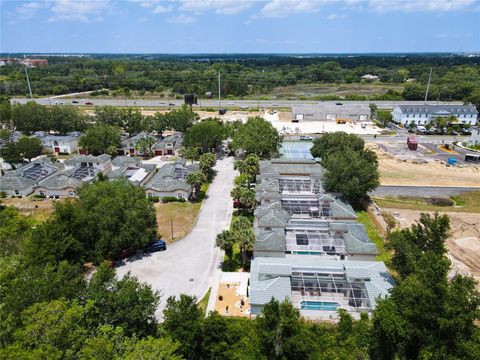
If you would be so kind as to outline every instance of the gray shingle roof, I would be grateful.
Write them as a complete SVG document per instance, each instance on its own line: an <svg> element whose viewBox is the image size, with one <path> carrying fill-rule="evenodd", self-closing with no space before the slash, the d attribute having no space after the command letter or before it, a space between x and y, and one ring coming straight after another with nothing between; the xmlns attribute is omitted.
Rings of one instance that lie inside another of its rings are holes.
<svg viewBox="0 0 480 360"><path fill-rule="evenodd" d="M0 177L0 190L4 191L9 190L18 190L28 188L34 184L35 182L29 179L19 176L12 174L7 174L5 175Z"/></svg>
<svg viewBox="0 0 480 360"><path fill-rule="evenodd" d="M177 134L169 135L162 139L158 139L154 147L156 149L180 149L182 145L183 139L183 135L179 133L175 133ZM167 148L166 144L171 143L173 146Z"/></svg>
<svg viewBox="0 0 480 360"><path fill-rule="evenodd" d="M268 251L285 253L285 246L286 242L285 235L285 229L279 229L275 230L267 231L257 228L255 228L256 242L254 251L258 251L261 250Z"/></svg>
<svg viewBox="0 0 480 360"><path fill-rule="evenodd" d="M63 189L71 187L76 188L80 187L84 183L80 180L76 179L70 175L72 175L70 171L60 173L56 174L51 177L44 180L40 182L37 186L52 190L57 189Z"/></svg>
<svg viewBox="0 0 480 360"><path fill-rule="evenodd" d="M285 227L289 219L290 221L291 215L286 211L282 209L280 210L275 210L269 211L260 216L257 216L257 223L259 227Z"/></svg>
<svg viewBox="0 0 480 360"><path fill-rule="evenodd" d="M273 297L279 300L291 297L291 290L290 277L292 273L297 271L304 272L328 272L343 273L350 279L366 279L365 283L369 299L374 308L376 304L375 298L387 296L389 290L394 284L393 280L383 262L363 261L347 261L329 260L318 256L286 255L286 258L256 258L251 262L250 289L250 303L256 305L263 305Z"/></svg>
<svg viewBox="0 0 480 360"><path fill-rule="evenodd" d="M108 161L111 160L111 156L106 154L103 154L98 156L88 155L76 155L64 161L64 164L70 165L74 165L82 162L103 163Z"/></svg>
<svg viewBox="0 0 480 360"><path fill-rule="evenodd" d="M149 182L146 186L147 189L152 189L161 192L171 192L177 190L191 191L191 187L183 181L172 179L163 179L153 182Z"/></svg>
<svg viewBox="0 0 480 360"><path fill-rule="evenodd" d="M112 161L112 165L117 166L121 166L127 164L131 164L138 165L136 164L140 163L141 159L140 157L122 156L116 156Z"/></svg>
<svg viewBox="0 0 480 360"><path fill-rule="evenodd" d="M427 115L442 114L447 115L449 114L453 115L466 114L471 114L475 115L479 113L473 105L398 105L397 107L405 114L422 114Z"/></svg>

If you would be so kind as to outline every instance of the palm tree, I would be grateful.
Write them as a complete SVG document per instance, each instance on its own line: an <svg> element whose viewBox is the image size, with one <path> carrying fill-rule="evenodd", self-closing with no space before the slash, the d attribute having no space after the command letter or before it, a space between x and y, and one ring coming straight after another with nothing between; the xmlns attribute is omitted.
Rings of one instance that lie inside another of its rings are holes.
<svg viewBox="0 0 480 360"><path fill-rule="evenodd" d="M135 148L139 151L146 157L151 157L153 154L153 148L155 144L156 140L154 137L148 136L142 137L144 138L139 139L135 147Z"/></svg>
<svg viewBox="0 0 480 360"><path fill-rule="evenodd" d="M228 258L230 263L231 263L233 255L233 247L235 243L235 239L231 231L227 230L223 231L217 235L216 240L216 246L220 248L225 251L225 253Z"/></svg>
<svg viewBox="0 0 480 360"><path fill-rule="evenodd" d="M254 233L252 227L252 222L246 217L242 216L237 218L232 227L235 239L239 246L241 254L242 262L245 265L247 258L247 254L253 250L256 242Z"/></svg>
<svg viewBox="0 0 480 360"><path fill-rule="evenodd" d="M192 187L194 191L194 197L196 198L200 192L200 189L203 183L205 183L207 180L205 176L202 172L198 171L188 174L185 180L188 185L192 186Z"/></svg>

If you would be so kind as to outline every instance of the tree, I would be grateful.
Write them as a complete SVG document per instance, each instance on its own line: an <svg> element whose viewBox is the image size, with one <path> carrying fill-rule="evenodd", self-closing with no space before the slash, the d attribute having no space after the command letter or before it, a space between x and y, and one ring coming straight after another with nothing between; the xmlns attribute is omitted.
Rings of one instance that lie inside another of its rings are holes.
<svg viewBox="0 0 480 360"><path fill-rule="evenodd" d="M392 264L401 277L404 278L418 269L419 254L423 254L426 252L431 252L441 257L446 251L444 243L449 234L450 224L448 216L435 213L433 217L428 214L422 213L418 222L409 228L396 231L390 234L390 245L394 251L394 255L392 260Z"/></svg>
<svg viewBox="0 0 480 360"><path fill-rule="evenodd" d="M295 359L302 358L295 350L294 341L295 337L300 333L299 311L286 299L282 304L272 298L271 301L264 305L261 315L256 320L256 324L261 344L262 352L265 357L269 359Z"/></svg>
<svg viewBox="0 0 480 360"><path fill-rule="evenodd" d="M184 133L186 133L189 128L199 119L199 115L194 112L186 105L182 105L180 109L173 110L166 114L167 116L169 126L171 130L175 130Z"/></svg>
<svg viewBox="0 0 480 360"><path fill-rule="evenodd" d="M139 151L146 157L150 157L153 156L154 152L153 148L156 142L156 138L149 136L145 136L138 140L138 141L135 147Z"/></svg>
<svg viewBox="0 0 480 360"><path fill-rule="evenodd" d="M0 257L12 256L19 253L22 247L24 239L26 238L33 225L33 220L30 218L23 215L14 207L5 207L4 209L0 208Z"/></svg>
<svg viewBox="0 0 480 360"><path fill-rule="evenodd" d="M214 175L214 171L213 168L216 164L216 158L215 154L211 153L206 153L202 155L201 155L199 159L199 163L200 171L205 175L208 180L212 179Z"/></svg>
<svg viewBox="0 0 480 360"><path fill-rule="evenodd" d="M201 172L200 171L196 171L187 175L186 179L185 179L187 184L191 186L194 190L194 194L195 198L199 196L201 185L207 181L207 180L206 176Z"/></svg>
<svg viewBox="0 0 480 360"><path fill-rule="evenodd" d="M14 169L16 168L16 164L20 163L22 161L22 157L15 143L13 142L9 142L4 145L4 146L0 148L0 154L4 160L6 162Z"/></svg>
<svg viewBox="0 0 480 360"><path fill-rule="evenodd" d="M187 160L190 160L192 163L192 165L194 161L199 159L200 153L198 148L192 147L183 147L181 150L181 156Z"/></svg>
<svg viewBox="0 0 480 360"><path fill-rule="evenodd" d="M126 360L136 360L140 359L145 360L180 360L184 359L179 353L181 352L182 348L181 344L167 337L163 338L155 338L151 336L134 342L133 346L129 347L122 358Z"/></svg>
<svg viewBox="0 0 480 360"><path fill-rule="evenodd" d="M77 192L78 198L74 206L73 216L60 217L59 221L69 222L72 235L82 243L87 250L88 260L100 261L107 258L113 259L124 249L130 248L136 250L143 248L157 238L155 209L146 197L143 189L135 186L126 180L118 180L106 182L102 181L82 186ZM58 210L66 205L58 204Z"/></svg>
<svg viewBox="0 0 480 360"><path fill-rule="evenodd" d="M241 216L236 218L232 225L232 230L235 241L238 245L240 250L242 261L245 265L248 253L252 252L254 248L256 240L253 230L251 221L245 216Z"/></svg>
<svg viewBox="0 0 480 360"><path fill-rule="evenodd" d="M187 359L195 359L199 349L199 345L201 342L200 335L201 337L203 315L197 304L197 299L194 297L181 294L178 300L173 297L169 297L167 300L167 305L164 311L164 318L163 327L168 335L173 339L180 342L182 345L180 349L181 354Z"/></svg>
<svg viewBox="0 0 480 360"><path fill-rule="evenodd" d="M386 228L387 234L388 236L390 233L398 224L397 220L395 218L391 212L386 211L382 211L381 214L381 215L384 220L386 224Z"/></svg>
<svg viewBox="0 0 480 360"><path fill-rule="evenodd" d="M108 148L109 149L112 147L118 148L120 146L121 134L120 128L114 126L108 125L94 125L88 129L84 135L79 139L79 146L84 148L91 154L96 155L100 155L106 153Z"/></svg>
<svg viewBox="0 0 480 360"><path fill-rule="evenodd" d="M255 178L259 171L259 159L257 155L255 154L250 154L243 160L239 160L235 162L235 170L239 171L241 175L244 175L248 177L250 183L251 182L255 181Z"/></svg>
<svg viewBox="0 0 480 360"><path fill-rule="evenodd" d="M277 154L282 140L277 131L269 122L260 117L253 117L248 119L246 124L241 125L233 137L232 148L236 150L243 150L247 154L255 154L262 158L271 158Z"/></svg>
<svg viewBox="0 0 480 360"><path fill-rule="evenodd" d="M17 149L21 156L31 162L31 159L38 156L42 153L43 149L42 143L39 138L33 137L26 137L24 136L19 139L16 145Z"/></svg>
<svg viewBox="0 0 480 360"><path fill-rule="evenodd" d="M86 339L79 354L79 358L82 360L94 360L101 359L105 360L110 359L121 359L129 345L131 346L133 341L125 341L125 337L123 329L119 327L114 327L110 325L105 325L97 328L94 334Z"/></svg>
<svg viewBox="0 0 480 360"><path fill-rule="evenodd" d="M120 119L121 125L124 130L128 135L130 137L135 134L140 133L143 129L144 117L138 109L127 108L120 110Z"/></svg>
<svg viewBox="0 0 480 360"><path fill-rule="evenodd" d="M49 108L48 128L51 131L57 132L63 135L69 132L76 131L83 131L86 126L86 116L80 113L75 107L65 106L57 106Z"/></svg>
<svg viewBox="0 0 480 360"><path fill-rule="evenodd" d="M94 306L91 322L92 321L99 325L108 325L121 327L127 335L135 335L142 337L155 334L157 323L155 313L160 300L160 296L158 292L154 292L149 284L140 283L137 278L127 274L121 279L115 278L115 270L109 267L107 263L103 263L97 269L88 285L85 296L85 303Z"/></svg>
<svg viewBox="0 0 480 360"><path fill-rule="evenodd" d="M387 126L389 122L391 122L393 118L392 119L392 114L388 111L378 111L377 116L378 120L385 126Z"/></svg>
<svg viewBox="0 0 480 360"><path fill-rule="evenodd" d="M370 150L355 151L351 149L346 149L343 151L338 151L330 154L321 162L326 170L323 181L326 191L340 192L345 199L356 206L360 206L365 200L369 191L374 190L379 184L379 180L378 161L376 155Z"/></svg>
<svg viewBox="0 0 480 360"><path fill-rule="evenodd" d="M421 214L420 220L409 229L395 231L391 235L391 244L395 252L392 263L399 276L399 283L392 290L389 298L378 301L373 320L373 340L372 357L385 359L404 358L468 358L472 350L472 342L479 338L480 332L475 324L480 318L480 295L475 288L475 283L472 278L456 275L449 281L448 276L450 263L446 255L445 241L448 236L449 221L447 216Z"/></svg>
<svg viewBox="0 0 480 360"><path fill-rule="evenodd" d="M108 125L118 127L122 127L123 123L122 118L121 109L117 108L113 106L102 106L98 107L95 107L95 120L97 124Z"/></svg>
<svg viewBox="0 0 480 360"><path fill-rule="evenodd" d="M225 253L230 262L232 261L233 255L233 247L235 244L235 239L234 235L231 231L227 230L224 230L216 236L216 246L220 248L225 251Z"/></svg>
<svg viewBox="0 0 480 360"><path fill-rule="evenodd" d="M355 151L360 151L364 149L364 140L357 135L353 134L348 134L344 132L334 132L332 133L327 133L322 136L317 138L313 141L313 145L311 149L311 153L315 158L319 158L324 162L330 154L338 152L343 152L349 149Z"/></svg>
<svg viewBox="0 0 480 360"><path fill-rule="evenodd" d="M195 124L187 130L183 142L183 146L189 147L198 148L202 154L210 151L214 151L221 145L223 140L226 139L226 131L220 120L209 118Z"/></svg>
<svg viewBox="0 0 480 360"><path fill-rule="evenodd" d="M47 109L45 106L38 104L34 102L29 102L25 104L13 104L12 109L11 116L15 129L24 133L30 133L36 131L49 131L49 114Z"/></svg>

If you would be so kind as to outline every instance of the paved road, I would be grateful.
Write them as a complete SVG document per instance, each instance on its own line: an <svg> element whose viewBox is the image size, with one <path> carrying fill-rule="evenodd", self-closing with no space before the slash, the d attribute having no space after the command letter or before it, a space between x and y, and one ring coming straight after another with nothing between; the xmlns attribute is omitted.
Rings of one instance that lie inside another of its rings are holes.
<svg viewBox="0 0 480 360"><path fill-rule="evenodd" d="M456 195L464 192L473 191L480 191L480 180L478 187L447 187L425 186L380 186L370 195L377 196L403 196L426 197L448 197Z"/></svg>
<svg viewBox="0 0 480 360"><path fill-rule="evenodd" d="M233 169L233 158L229 157L218 161L215 168L218 173L209 189L207 198L204 202L194 229L188 236L169 245L167 251L154 253L133 261L127 261L124 265L117 268L117 275L122 276L129 271L143 281L151 284L154 289L162 293L161 302L156 314L160 320L168 297L181 294L195 295L199 299L203 297L208 289L212 285L219 268L223 253L219 249L214 247L216 235L223 230L229 227L231 216L233 211L230 193L236 173Z"/></svg>
<svg viewBox="0 0 480 360"><path fill-rule="evenodd" d="M60 97L56 95L57 101L61 101L66 105L85 105L85 102L91 102L95 105L128 106L153 107L169 107L169 104L175 104L175 106L179 106L183 104L184 100L169 100L159 99L155 100L149 99L122 99L80 98L59 99ZM317 101L295 100L222 100L222 107L242 106L257 107L271 107L274 105L281 107L290 107L294 105L314 105L319 104L334 105L339 101L327 101L321 102ZM381 109L387 109L392 108L396 105L415 105L424 104L424 101L341 101L346 105L368 105L373 102ZM201 99L198 105L212 107L218 107L218 99ZM38 103L44 105L54 104L53 97L34 99ZM25 103L31 100L28 98L13 98L11 102ZM429 101L428 104L443 104L446 102ZM451 102L449 103L459 105L464 104L461 102ZM78 104L73 104L72 101L78 101Z"/></svg>

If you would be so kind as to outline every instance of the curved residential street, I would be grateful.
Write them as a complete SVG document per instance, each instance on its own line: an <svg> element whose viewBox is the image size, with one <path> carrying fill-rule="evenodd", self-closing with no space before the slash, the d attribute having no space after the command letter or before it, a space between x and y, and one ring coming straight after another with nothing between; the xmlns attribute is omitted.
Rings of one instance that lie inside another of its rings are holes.
<svg viewBox="0 0 480 360"><path fill-rule="evenodd" d="M230 194L236 173L233 169L234 160L231 156L217 161L215 168L217 175L210 186L198 217L197 222L192 231L188 236L169 245L167 251L148 254L142 258L126 262L117 268L117 274L120 278L129 271L141 281L151 284L154 290L159 290L162 296L160 304L156 314L158 319L162 317L168 296L183 294L194 295L200 300L213 284L215 279L220 273L219 267L224 253L214 246L216 235L223 230L228 228L233 210Z"/></svg>

